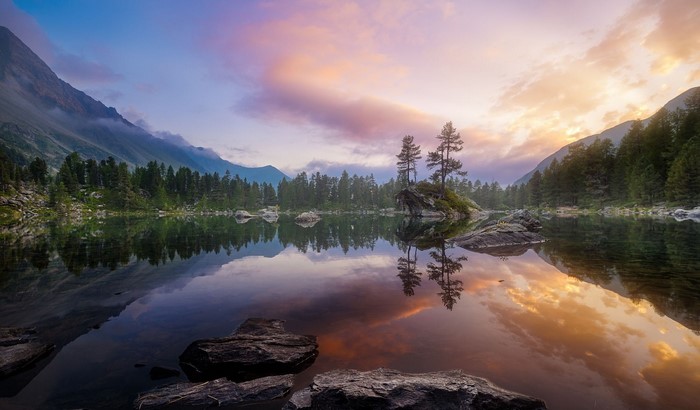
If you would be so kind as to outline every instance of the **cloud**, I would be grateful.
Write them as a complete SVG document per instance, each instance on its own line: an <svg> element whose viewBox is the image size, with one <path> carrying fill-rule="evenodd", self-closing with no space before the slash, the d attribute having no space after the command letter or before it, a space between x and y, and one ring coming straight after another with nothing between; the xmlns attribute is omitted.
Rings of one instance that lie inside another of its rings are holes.
<svg viewBox="0 0 700 410"><path fill-rule="evenodd" d="M658 3L657 18L657 23L653 30L646 36L643 44L655 55L652 64L652 71L657 74L666 74L673 70L681 64L692 64L696 65L700 63L700 26L698 22L700 18L700 3L694 0L666 0Z"/></svg>
<svg viewBox="0 0 700 410"><path fill-rule="evenodd" d="M330 4L323 2L307 2L302 9L281 4L265 5L266 18L253 24L231 26L228 19L221 17L220 24L212 24L212 33L206 36L205 46L217 55L230 79L247 84L252 92L241 97L234 107L235 112L291 124L309 126L323 130L328 138L364 143L394 139L408 133L432 132L440 123L439 119L410 105L399 103L378 93L387 82L405 77L406 68L396 63L382 47L388 35L374 19L380 19L399 31L401 17L412 10L414 6L400 7L389 13L387 8L380 5L360 6L354 3Z"/></svg>
<svg viewBox="0 0 700 410"><path fill-rule="evenodd" d="M361 176L369 176L371 173L379 184L385 182L392 178L396 179L396 167L392 165L384 167L354 163L325 161L323 160L312 160L304 166L298 169L289 170L289 175L295 175L303 171L309 174L319 172L326 175L340 177L343 171L347 171L350 176L356 175Z"/></svg>
<svg viewBox="0 0 700 410"><path fill-rule="evenodd" d="M523 135L519 144L513 144L507 156L509 162L534 165L540 160L566 144L630 119L642 118L652 113L649 107L639 103L664 98L647 85L656 76L667 74L676 67L683 64L691 67L700 63L700 27L696 23L700 16L700 3L692 0L651 2L640 0L629 8L600 38L582 52L571 51L567 56L558 53L525 70L504 88L492 110L493 114L509 117L509 133ZM697 77L692 70L688 76L689 81ZM590 129L590 125L599 123L601 128Z"/></svg>

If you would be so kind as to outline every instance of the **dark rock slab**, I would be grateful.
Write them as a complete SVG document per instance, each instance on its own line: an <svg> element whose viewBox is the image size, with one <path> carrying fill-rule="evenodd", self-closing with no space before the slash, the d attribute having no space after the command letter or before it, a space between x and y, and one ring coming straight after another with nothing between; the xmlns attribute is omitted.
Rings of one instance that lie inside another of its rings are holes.
<svg viewBox="0 0 700 410"><path fill-rule="evenodd" d="M9 376L22 370L28 367L41 358L47 355L54 349L54 345L43 343L36 340L35 331L32 329L9 327L0 328L0 378Z"/></svg>
<svg viewBox="0 0 700 410"><path fill-rule="evenodd" d="M527 210L517 210L511 214L504 217L499 220L500 222L507 223L519 224L526 228L527 231L532 232L539 232L542 228L541 222L536 218Z"/></svg>
<svg viewBox="0 0 700 410"><path fill-rule="evenodd" d="M237 404L242 405L280 398L287 394L293 386L293 375L282 375L278 376L270 376L240 383L236 383L225 378L218 379L201 383L178 383L162 386L146 392L140 393L134 403L134 409L189 408L203 408L227 406Z"/></svg>
<svg viewBox="0 0 700 410"><path fill-rule="evenodd" d="M410 374L388 369L377 369L372 371L362 372L355 370L336 370L314 376L311 386L296 392L285 406L284 410L311 409L466 409L472 410L487 409L546 409L545 403L541 400L503 389L484 379L468 375L458 370L418 374Z"/></svg>
<svg viewBox="0 0 700 410"><path fill-rule="evenodd" d="M481 228L463 235L450 239L449 241L467 249L503 248L504 247L520 247L544 242L545 238L537 232L542 228L540 221L535 218L526 210L520 210L497 221L491 222Z"/></svg>
<svg viewBox="0 0 700 410"><path fill-rule="evenodd" d="M310 366L318 355L318 344L315 336L293 334L284 330L283 321L257 318L252 318L246 320L233 334L227 337L198 340L189 345L179 358L181 367L191 381L212 380L221 377L227 377L235 381L243 381L265 376L284 374L295 374Z"/></svg>

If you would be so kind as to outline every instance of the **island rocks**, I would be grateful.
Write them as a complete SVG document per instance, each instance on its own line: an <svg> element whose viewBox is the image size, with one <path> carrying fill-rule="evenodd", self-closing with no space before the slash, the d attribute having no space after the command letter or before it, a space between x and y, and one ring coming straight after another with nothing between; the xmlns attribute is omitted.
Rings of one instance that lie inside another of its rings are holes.
<svg viewBox="0 0 700 410"><path fill-rule="evenodd" d="M541 243L545 241L544 237L537 232L542 228L541 223L526 210L520 210L497 221L490 222L481 228L463 235L449 239L449 241L467 249L479 249L501 247L520 246Z"/></svg>
<svg viewBox="0 0 700 410"><path fill-rule="evenodd" d="M12 327L4 327L0 329L0 378L8 376L20 371L29 366L52 351L54 349L54 345L43 343L36 340L35 332L31 329Z"/></svg>
<svg viewBox="0 0 700 410"><path fill-rule="evenodd" d="M284 410L311 409L357 409L361 408L384 409L521 409L546 409L545 403L541 400L503 389L482 378L468 375L458 370L418 374L410 374L388 369L377 369L372 371L362 372L355 370L335 370L315 376L310 386L295 393L285 406Z"/></svg>
<svg viewBox="0 0 700 410"><path fill-rule="evenodd" d="M246 320L234 333L227 337L198 340L189 345L180 357L180 365L190 380L195 381L210 380L225 376L238 382L271 375L298 373L312 364L318 355L318 344L315 336L299 335L285 331L282 320L254 318Z"/></svg>
<svg viewBox="0 0 700 410"><path fill-rule="evenodd" d="M225 378L221 378L202 383L178 383L167 385L139 394L134 403L134 409L186 408L187 407L200 408L219 407L237 404L241 405L279 398L287 394L293 386L293 375L282 375L278 376L270 376L240 383L233 382Z"/></svg>

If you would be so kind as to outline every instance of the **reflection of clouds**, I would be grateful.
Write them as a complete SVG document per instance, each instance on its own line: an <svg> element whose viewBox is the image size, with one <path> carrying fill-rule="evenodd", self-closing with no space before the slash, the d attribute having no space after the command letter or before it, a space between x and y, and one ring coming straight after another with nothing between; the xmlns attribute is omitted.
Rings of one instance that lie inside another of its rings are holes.
<svg viewBox="0 0 700 410"><path fill-rule="evenodd" d="M660 317L644 303L638 303L561 274L550 267L543 268L540 264L534 271L513 269L526 280L518 286L505 282L509 287L505 292L506 302L493 298L484 303L498 319L523 345L545 357L556 357L568 363L581 362L588 369L601 377L630 408L647 408L659 406L666 408L689 408L700 399L700 353L679 354L671 345L658 339L685 340L685 346L699 344L697 338L688 336L688 329L672 329L667 318ZM651 345L648 353L637 348L646 341ZM678 338L679 330L687 335ZM520 264L519 268L526 268L526 264Z"/></svg>
<svg viewBox="0 0 700 410"><path fill-rule="evenodd" d="M649 351L654 361L639 371L645 381L654 387L659 397L659 401L665 408L682 409L697 409L700 398L700 353L694 352L681 354L665 342L656 342L649 345Z"/></svg>

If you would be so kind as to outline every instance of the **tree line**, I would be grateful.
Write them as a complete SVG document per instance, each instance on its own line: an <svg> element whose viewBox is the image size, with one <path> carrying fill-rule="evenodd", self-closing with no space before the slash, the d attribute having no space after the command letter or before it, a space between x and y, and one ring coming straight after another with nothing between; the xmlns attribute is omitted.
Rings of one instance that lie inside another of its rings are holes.
<svg viewBox="0 0 700 410"><path fill-rule="evenodd" d="M372 175L367 176L349 175L345 170L340 177L333 177L317 172L310 176L304 171L291 180L283 179L276 187L268 183L251 182L227 171L223 176L218 173L201 173L182 166L177 169L155 161L130 169L124 161L119 163L112 157L99 161L92 159L84 159L76 152L68 154L55 175L50 175L45 161L38 157L29 163L20 153L0 148L0 193L17 192L23 186L30 186L49 193L49 205L58 209L69 205L71 201L89 202L96 198L114 210L136 210L190 208L209 210L245 209L253 210L271 206L278 206L283 209L297 210L309 208L347 210L389 208L394 206L394 197L397 187L394 178L383 184L378 184Z"/></svg>
<svg viewBox="0 0 700 410"><path fill-rule="evenodd" d="M672 112L662 107L646 124L640 120L635 120L617 148L608 139L597 140L588 146L578 143L571 146L567 155L560 161L554 161L541 173L535 172L525 187L526 206L582 206L601 207L609 203L650 205L661 202L666 202L683 205L697 205L700 201L700 91L696 91L685 100L686 106Z"/></svg>

